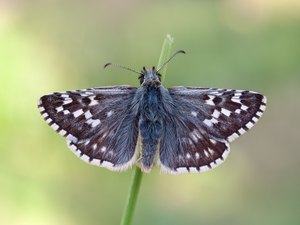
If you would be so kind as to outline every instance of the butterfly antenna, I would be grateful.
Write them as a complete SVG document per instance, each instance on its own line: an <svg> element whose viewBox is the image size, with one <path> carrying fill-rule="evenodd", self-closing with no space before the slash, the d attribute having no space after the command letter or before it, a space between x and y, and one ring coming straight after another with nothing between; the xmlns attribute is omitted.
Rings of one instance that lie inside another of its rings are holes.
<svg viewBox="0 0 300 225"><path fill-rule="evenodd" d="M104 69L108 67L109 66L117 67L130 71L138 74L141 75L141 73L134 70L130 68L117 64L108 63L104 65Z"/></svg>
<svg viewBox="0 0 300 225"><path fill-rule="evenodd" d="M186 54L186 52L182 50L179 50L177 51L164 63L163 64L157 71L158 72L159 71L167 64L178 54L180 53L185 54Z"/></svg>

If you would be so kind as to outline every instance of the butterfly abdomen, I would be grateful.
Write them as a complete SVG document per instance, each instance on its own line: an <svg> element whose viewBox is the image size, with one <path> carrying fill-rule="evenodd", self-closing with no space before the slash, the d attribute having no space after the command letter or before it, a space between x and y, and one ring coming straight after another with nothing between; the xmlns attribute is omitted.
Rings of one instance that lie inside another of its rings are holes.
<svg viewBox="0 0 300 225"><path fill-rule="evenodd" d="M157 148L158 143L161 136L162 128L163 121L161 115L161 95L160 91L158 87L152 87L145 87L144 91L143 100L141 104L140 131L142 142L143 148L141 161L142 169L145 171L149 171L152 167Z"/></svg>

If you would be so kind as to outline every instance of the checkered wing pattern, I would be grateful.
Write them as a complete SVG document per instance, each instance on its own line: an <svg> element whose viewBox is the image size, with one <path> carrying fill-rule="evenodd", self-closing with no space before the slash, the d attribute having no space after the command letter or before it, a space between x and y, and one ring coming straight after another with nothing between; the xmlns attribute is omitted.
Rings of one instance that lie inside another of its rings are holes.
<svg viewBox="0 0 300 225"><path fill-rule="evenodd" d="M46 122L57 132L66 138L69 147L78 157L87 162L99 166L118 171L126 169L134 164L137 156L136 145L138 134L138 111L137 106L132 102L137 88L126 86L120 86L116 87L109 87L72 91L61 93L54 93L41 97L39 104L39 109Z"/></svg>
<svg viewBox="0 0 300 225"><path fill-rule="evenodd" d="M266 98L260 94L250 91L207 88L179 87L169 88L169 92L173 100L173 104L175 109L173 114L168 115L165 119L164 126L160 143L159 163L162 170L174 174L188 172L203 172L215 167L222 163L225 159L229 152L229 143L247 131L258 121L266 107Z"/></svg>

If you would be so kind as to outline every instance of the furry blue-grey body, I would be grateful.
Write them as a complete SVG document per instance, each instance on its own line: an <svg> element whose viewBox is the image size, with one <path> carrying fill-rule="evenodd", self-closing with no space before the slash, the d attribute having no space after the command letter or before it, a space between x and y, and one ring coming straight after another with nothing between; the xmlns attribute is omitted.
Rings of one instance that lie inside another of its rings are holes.
<svg viewBox="0 0 300 225"><path fill-rule="evenodd" d="M163 137L163 133L167 133L168 126L166 126L166 121L172 120L173 115L175 111L173 99L169 93L169 91L162 86L160 80L160 74L158 74L155 68L149 69L144 68L141 72L140 80L141 86L136 91L133 105L136 105L139 113L139 128L141 139L142 144L142 148L141 157L139 163L144 171L150 171L154 163L155 158L161 138ZM168 155L170 152L168 148L165 148L161 156ZM171 138L176 136L175 134L168 136Z"/></svg>
<svg viewBox="0 0 300 225"><path fill-rule="evenodd" d="M160 137L161 137L163 125L163 116L162 87L159 78L156 73L154 69L150 70L143 70L142 72L141 83L142 85L137 92L141 91L141 98L139 102L140 116L139 126L142 144L142 152L141 163L146 171L147 170L151 169L155 156Z"/></svg>
<svg viewBox="0 0 300 225"><path fill-rule="evenodd" d="M147 86L143 87L144 91L143 95L143 99L140 106L141 111L140 118L140 132L142 140L143 149L141 162L145 168L151 168L153 163L158 143L161 136L162 129L163 123L162 117L162 113L161 105L162 107L160 88L156 86Z"/></svg>

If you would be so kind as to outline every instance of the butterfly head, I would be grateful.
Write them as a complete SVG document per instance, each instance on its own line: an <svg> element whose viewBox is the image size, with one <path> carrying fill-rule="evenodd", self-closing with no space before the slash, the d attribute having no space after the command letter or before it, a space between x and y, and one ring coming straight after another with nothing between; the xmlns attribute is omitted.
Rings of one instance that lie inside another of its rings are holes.
<svg viewBox="0 0 300 225"><path fill-rule="evenodd" d="M104 65L104 68L111 66L118 67L141 75L138 77L142 86L159 86L161 83L161 75L159 72L162 68L170 62L176 55L180 53L185 54L185 51L181 50L180 50L176 52L173 55L157 69L153 66L152 68L148 69L144 67L143 68L140 73L137 71L121 65L117 64L108 63Z"/></svg>
<svg viewBox="0 0 300 225"><path fill-rule="evenodd" d="M160 85L161 83L161 73L160 75L155 67L153 67L150 69L143 67L143 68L140 73L139 80L140 80L140 84L144 86L147 85Z"/></svg>

